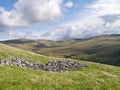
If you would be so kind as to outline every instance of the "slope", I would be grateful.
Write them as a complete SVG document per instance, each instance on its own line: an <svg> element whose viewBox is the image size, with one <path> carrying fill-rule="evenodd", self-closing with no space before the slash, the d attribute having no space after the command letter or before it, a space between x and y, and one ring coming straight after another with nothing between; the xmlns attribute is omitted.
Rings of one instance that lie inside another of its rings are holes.
<svg viewBox="0 0 120 90"><path fill-rule="evenodd" d="M33 41L35 42L28 42L29 40L23 40L27 42L24 43L15 43L11 41L13 40L7 41L2 42L4 43L13 46L23 49L35 52L41 54L52 56L62 57L67 58L71 58L75 59L86 60L90 61L103 63L107 64L116 65L120 65L120 35L104 35L106 36L102 36L86 39L85 40L79 39L75 39L59 41L55 41L37 40ZM23 42L22 40L18 40L18 42Z"/></svg>
<svg viewBox="0 0 120 90"><path fill-rule="evenodd" d="M88 62L79 61L79 62L87 64L89 67L83 70L60 73L47 72L38 70L27 69L25 68L20 68L12 66L0 66L0 90L120 90L120 67L105 65ZM2 44L0 44L0 57L1 59L8 58L12 56L13 57L25 58L31 61L40 61L44 63L54 59L56 58L51 58L41 55L30 52L23 50L15 48Z"/></svg>
<svg viewBox="0 0 120 90"><path fill-rule="evenodd" d="M30 61L39 61L43 63L46 63L50 60L57 60L58 58L53 57L49 57L42 55L31 52L26 51L24 50L18 49L14 47L9 46L4 44L0 44L0 59L8 59L13 57L24 58Z"/></svg>

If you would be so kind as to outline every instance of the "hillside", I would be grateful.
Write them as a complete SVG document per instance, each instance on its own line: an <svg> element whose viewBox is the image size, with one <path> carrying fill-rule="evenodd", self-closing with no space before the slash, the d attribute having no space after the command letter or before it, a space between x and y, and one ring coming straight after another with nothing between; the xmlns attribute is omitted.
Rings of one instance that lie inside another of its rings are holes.
<svg viewBox="0 0 120 90"><path fill-rule="evenodd" d="M84 61L79 61L80 63L84 63L88 65L89 67L85 69L79 71L79 70L68 72L58 73L48 72L40 70L36 70L24 68L22 68L11 66L0 66L0 90L120 90L120 67L106 65L88 62L87 61L83 62ZM57 60L58 58L57 59L52 57L52 58L45 56L37 54L23 50L12 47L2 44L0 44L0 57L1 59L8 58L12 56L13 57L25 58L30 61L34 62L35 61L39 61L44 63L50 61L54 59Z"/></svg>
<svg viewBox="0 0 120 90"><path fill-rule="evenodd" d="M97 64L93 64L91 63L89 68L84 70L78 71L67 72L61 73L56 73L41 71L29 69L25 69L21 68L13 67L6 66L0 67L0 90L120 90L120 68L118 67L109 66Z"/></svg>
<svg viewBox="0 0 120 90"><path fill-rule="evenodd" d="M19 43L14 42L14 40L4 41L3 43L16 47L30 51L32 51L36 53L41 54L52 56L67 58L71 58L76 59L85 60L94 62L98 62L113 65L120 65L120 35L108 35L104 36L101 36L88 39L73 39L60 41L56 41L38 40L28 40L26 39L22 40L20 39L16 41Z"/></svg>
<svg viewBox="0 0 120 90"><path fill-rule="evenodd" d="M31 52L26 51L24 50L18 49L14 47L10 47L10 46L4 44L0 44L0 60L3 59L8 59L14 57L20 58L24 58L28 60L33 62L34 61L38 61L42 63L46 63L50 60L57 60L58 58L49 57L42 55Z"/></svg>

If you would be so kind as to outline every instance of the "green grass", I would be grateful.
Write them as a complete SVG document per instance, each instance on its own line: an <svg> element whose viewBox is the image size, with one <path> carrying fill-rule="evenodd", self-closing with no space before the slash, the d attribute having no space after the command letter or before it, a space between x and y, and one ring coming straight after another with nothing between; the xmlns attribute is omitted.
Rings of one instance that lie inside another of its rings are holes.
<svg viewBox="0 0 120 90"><path fill-rule="evenodd" d="M83 61L79 61L79 62L87 64L89 67L83 70L60 73L47 72L38 70L27 69L25 68L21 68L10 66L0 66L0 90L120 90L120 67L106 65L93 63L91 62ZM45 63L51 60L56 60L59 58L49 57L42 55L37 54L23 50L15 48L2 44L0 44L0 59L14 57L25 58L31 61L39 61Z"/></svg>
<svg viewBox="0 0 120 90"><path fill-rule="evenodd" d="M85 62L88 64L89 64L89 68L79 71L74 71L61 73L57 73L41 71L29 69L20 68L7 66L0 67L0 90L120 90L120 67L109 66L105 65L89 63Z"/></svg>
<svg viewBox="0 0 120 90"><path fill-rule="evenodd" d="M58 58L53 57L49 57L42 55L31 52L30 52L23 50L8 46L9 45L0 44L0 59L8 59L14 57L20 58L24 58L28 60L29 61L40 61L42 63L46 63L51 60L57 60Z"/></svg>

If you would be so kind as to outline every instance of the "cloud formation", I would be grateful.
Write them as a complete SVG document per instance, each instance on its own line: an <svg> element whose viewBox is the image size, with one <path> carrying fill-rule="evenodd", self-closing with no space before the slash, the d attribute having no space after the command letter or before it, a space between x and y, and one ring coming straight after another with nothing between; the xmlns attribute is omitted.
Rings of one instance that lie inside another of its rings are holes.
<svg viewBox="0 0 120 90"><path fill-rule="evenodd" d="M22 27L36 24L42 22L46 22L52 20L54 21L57 17L58 18L62 16L62 11L61 6L62 0L19 0L14 4L14 8L12 10L8 11L6 10L2 7L0 7L0 27Z"/></svg>
<svg viewBox="0 0 120 90"><path fill-rule="evenodd" d="M70 8L74 5L72 1L68 1L65 5L65 7Z"/></svg>
<svg viewBox="0 0 120 90"><path fill-rule="evenodd" d="M76 14L71 15L73 19L70 21L66 21L65 22L66 17L64 17L64 22L63 23L59 25L57 24L55 28L48 30L49 31L41 35L39 31L37 34L33 32L22 32L22 30L19 32L12 30L4 29L6 28L17 27L21 27L30 26L39 23L45 22L54 21L62 16L66 7L69 11L69 9L74 10L73 4L77 9L82 7L77 4L72 2L72 0L68 0L67 4L66 2L65 4L64 0L18 0L14 5L12 10L8 11L1 7L0 8L0 36L4 39L5 37L12 38L28 38L37 39L41 38L42 39L59 40L73 38L87 38L96 36L100 35L109 34L120 34L120 0L97 0L95 1L91 4L87 4L87 5L83 10L79 11L81 12L75 11L74 12L78 13ZM2 32L5 31L7 32ZM63 4L64 2L64 6Z"/></svg>
<svg viewBox="0 0 120 90"><path fill-rule="evenodd" d="M87 9L82 13L80 13L74 17L77 19L75 21L67 22L67 23L52 30L43 35L43 38L51 39L56 40L66 39L73 38L87 38L100 35L111 34L120 34L120 0L98 0L96 1L92 4L86 7ZM78 17L81 16L80 18ZM48 36L49 34L49 38Z"/></svg>

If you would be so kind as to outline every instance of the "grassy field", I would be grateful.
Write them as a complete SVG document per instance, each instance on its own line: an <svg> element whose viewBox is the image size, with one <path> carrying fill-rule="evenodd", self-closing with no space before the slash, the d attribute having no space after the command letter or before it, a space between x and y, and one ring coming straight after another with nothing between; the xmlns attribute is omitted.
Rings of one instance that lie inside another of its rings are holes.
<svg viewBox="0 0 120 90"><path fill-rule="evenodd" d="M107 65L100 64L84 61L79 61L79 62L87 64L89 67L83 70L60 73L47 72L38 70L27 69L25 68L21 68L10 66L1 66L0 69L0 90L120 90L120 67ZM39 61L45 63L51 60L56 60L59 58L49 57L37 54L23 50L15 48L2 44L0 44L0 59L14 57L25 58L31 61Z"/></svg>

